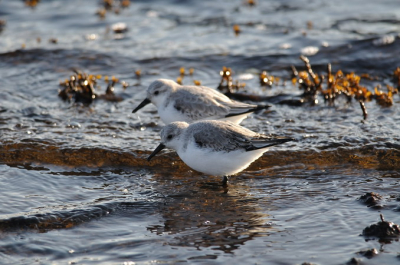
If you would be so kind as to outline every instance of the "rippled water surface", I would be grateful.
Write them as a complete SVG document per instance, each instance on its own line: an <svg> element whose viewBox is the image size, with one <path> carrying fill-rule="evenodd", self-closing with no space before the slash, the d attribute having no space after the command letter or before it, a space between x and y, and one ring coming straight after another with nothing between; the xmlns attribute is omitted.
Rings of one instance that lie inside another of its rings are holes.
<svg viewBox="0 0 400 265"><path fill-rule="evenodd" d="M307 55L315 72L324 75L330 62L334 73L340 69L345 73L368 74L373 80L363 79L362 84L372 92L377 85L397 87L391 75L399 65L400 9L399 1L258 1L251 7L244 1L133 1L125 9L115 0L113 10L106 11L103 19L98 14L104 6L102 1L41 1L34 7L29 7L22 1L0 1L0 93L0 264L303 264L345 264L354 258L363 264L398 264L400 257L398 237L385 241L361 236L364 228L379 221L381 212L387 221L400 224L400 137L399 94L393 95L393 107L381 107L374 101L365 103L369 116L365 121L359 103L339 98L333 107L323 103L322 95L317 105L303 104L299 106L277 103L298 98L302 92L291 82L293 65L300 70L305 69L299 55ZM257 132L294 137L296 141L272 148L246 170L231 178L228 192L209 184L222 179L192 171L171 151L166 151L147 163L146 158L159 142L159 132L163 125L151 104L135 114L130 113L144 98L148 84L158 78L178 79L181 67L185 68L184 84L193 84L196 79L203 85L218 88L222 66L231 67L234 79L247 84L240 92L263 97L271 109L251 116L241 124ZM90 105L64 101L58 95L59 83L73 75L73 69L102 77L98 82L100 95L106 91L105 76L113 76L129 84L125 90L119 81L114 87L117 100L96 100ZM258 74L264 70L281 80L270 88L260 86ZM367 192L375 192L382 196L377 206L370 208L358 199ZM370 259L359 253L374 247L380 254ZM127 31L115 34L113 27L118 22L126 23ZM237 24L242 32L236 36L232 28ZM141 70L140 78L134 73Z"/></svg>

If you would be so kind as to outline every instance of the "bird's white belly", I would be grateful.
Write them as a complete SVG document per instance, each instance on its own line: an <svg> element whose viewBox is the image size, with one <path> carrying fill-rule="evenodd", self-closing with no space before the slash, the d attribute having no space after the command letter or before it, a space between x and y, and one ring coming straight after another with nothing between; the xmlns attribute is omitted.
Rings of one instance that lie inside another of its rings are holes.
<svg viewBox="0 0 400 265"><path fill-rule="evenodd" d="M193 144L190 144L185 151L179 150L178 154L183 161L190 167L195 170L206 174L218 176L227 176L232 175L241 171L248 167L251 163L262 155L266 150L264 149L256 150L247 152L243 150L238 150L230 152L214 151L207 149L199 148Z"/></svg>
<svg viewBox="0 0 400 265"><path fill-rule="evenodd" d="M176 121L180 121L191 122L191 118L190 120L187 116L180 112L175 109L172 104L170 104L164 108L160 108L158 109L158 113L162 121L166 124L168 124Z"/></svg>

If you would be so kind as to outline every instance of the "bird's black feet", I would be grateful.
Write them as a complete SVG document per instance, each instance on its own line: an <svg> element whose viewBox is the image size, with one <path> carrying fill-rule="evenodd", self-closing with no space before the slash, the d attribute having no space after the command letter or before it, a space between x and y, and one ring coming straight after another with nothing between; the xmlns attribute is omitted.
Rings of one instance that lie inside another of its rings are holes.
<svg viewBox="0 0 400 265"><path fill-rule="evenodd" d="M203 183L202 188L220 189L221 189L221 186L224 190L224 193L227 193L228 189L228 177L226 176L224 176L222 182L211 182Z"/></svg>

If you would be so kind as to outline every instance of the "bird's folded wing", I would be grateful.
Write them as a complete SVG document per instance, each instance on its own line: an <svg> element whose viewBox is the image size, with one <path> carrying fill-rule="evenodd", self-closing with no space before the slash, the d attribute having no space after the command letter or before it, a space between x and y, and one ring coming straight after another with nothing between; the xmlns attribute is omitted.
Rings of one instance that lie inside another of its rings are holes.
<svg viewBox="0 0 400 265"><path fill-rule="evenodd" d="M237 150L241 150L250 151L269 147L270 146L281 144L293 140L292 138L282 137L275 137L258 134L241 126L230 123L211 122L207 123L198 123L191 126L190 130L193 130L193 134L194 140L199 147L204 148L210 148L214 150L229 152Z"/></svg>
<svg viewBox="0 0 400 265"><path fill-rule="evenodd" d="M200 123L192 124L189 130L193 131L192 135L196 144L202 148L209 148L218 151L228 152L238 150L245 150L252 145L251 142L252 137L256 136L257 134L243 127L228 122L226 123L219 123L211 121L208 123Z"/></svg>
<svg viewBox="0 0 400 265"><path fill-rule="evenodd" d="M175 102L175 108L193 119L198 120L208 118L219 119L244 114L268 107L269 106L259 106L230 100L228 97L208 87L187 87L178 91L173 95Z"/></svg>
<svg viewBox="0 0 400 265"><path fill-rule="evenodd" d="M229 108L226 106L216 101L214 97L201 94L194 94L184 90L181 90L174 94L175 105L174 106L177 110L190 117L194 120L198 120L206 118L212 117L216 119L222 118L229 114Z"/></svg>

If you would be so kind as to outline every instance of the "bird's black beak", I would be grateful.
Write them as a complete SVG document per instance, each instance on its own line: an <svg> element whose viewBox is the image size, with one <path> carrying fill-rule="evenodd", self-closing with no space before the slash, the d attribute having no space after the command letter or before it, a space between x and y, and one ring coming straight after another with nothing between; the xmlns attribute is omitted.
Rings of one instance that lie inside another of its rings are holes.
<svg viewBox="0 0 400 265"><path fill-rule="evenodd" d="M158 153L167 146L165 146L165 145L161 143L161 144L158 145L158 146L151 154L147 159L147 161L149 161Z"/></svg>
<svg viewBox="0 0 400 265"><path fill-rule="evenodd" d="M145 99L131 112L134 113L148 104L152 102L147 98Z"/></svg>

